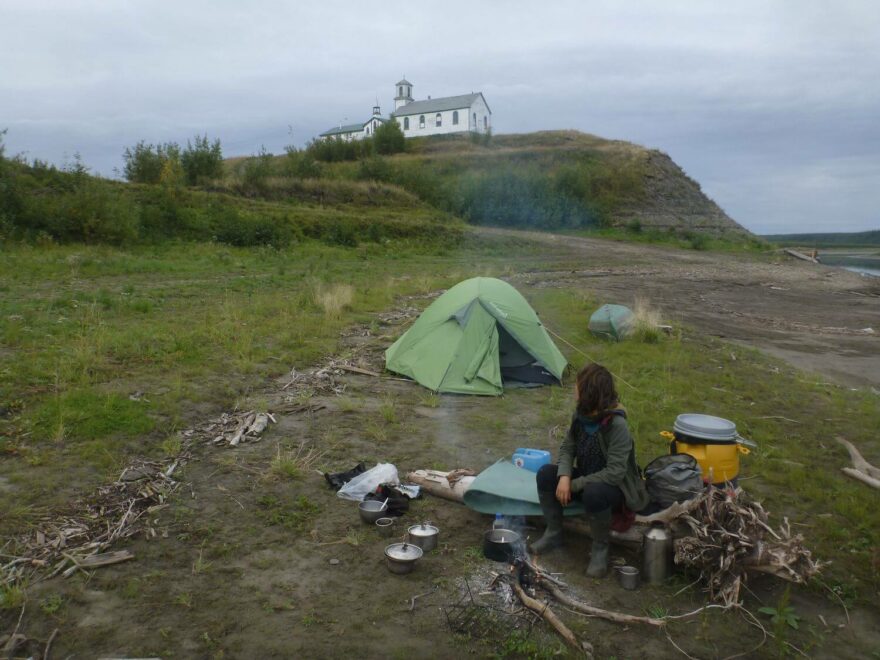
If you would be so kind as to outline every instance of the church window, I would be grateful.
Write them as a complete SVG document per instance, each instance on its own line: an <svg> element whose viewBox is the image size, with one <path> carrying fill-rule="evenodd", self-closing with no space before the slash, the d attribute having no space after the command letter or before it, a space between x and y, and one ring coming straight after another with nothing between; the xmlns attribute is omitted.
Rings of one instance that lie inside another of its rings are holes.
<svg viewBox="0 0 880 660"><path fill-rule="evenodd" d="M484 116L483 119L483 124L484 130L488 130L488 120L487 116Z"/></svg>
<svg viewBox="0 0 880 660"><path fill-rule="evenodd" d="M410 126L409 125L409 117L405 117L403 126L404 130L409 130Z"/></svg>
<svg viewBox="0 0 880 660"><path fill-rule="evenodd" d="M452 121L453 125L458 125L459 121L459 115L457 109L455 112L454 110L452 117Z"/></svg>
<svg viewBox="0 0 880 660"><path fill-rule="evenodd" d="M441 127L442 125L442 117L441 113L437 113L435 119L435 123L436 127Z"/></svg>
<svg viewBox="0 0 880 660"><path fill-rule="evenodd" d="M425 128L425 116L423 115L420 116L419 124L419 128Z"/></svg>
<svg viewBox="0 0 880 660"><path fill-rule="evenodd" d="M399 96L402 97L403 97L403 88L401 85L399 88Z"/></svg>
<svg viewBox="0 0 880 660"><path fill-rule="evenodd" d="M478 130L477 117L476 113L473 113L473 127L476 132L477 128Z"/></svg>

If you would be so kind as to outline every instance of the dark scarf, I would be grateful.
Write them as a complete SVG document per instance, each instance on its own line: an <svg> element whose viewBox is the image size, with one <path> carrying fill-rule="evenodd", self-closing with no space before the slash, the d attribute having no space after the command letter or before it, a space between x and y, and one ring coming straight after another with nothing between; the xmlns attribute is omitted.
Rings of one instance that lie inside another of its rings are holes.
<svg viewBox="0 0 880 660"><path fill-rule="evenodd" d="M599 435L605 427L611 424L614 415L627 416L624 410L612 410L595 417L589 417L581 415L577 415L578 435L576 449L577 464L583 476L598 472L606 467L606 458L602 451L599 441Z"/></svg>

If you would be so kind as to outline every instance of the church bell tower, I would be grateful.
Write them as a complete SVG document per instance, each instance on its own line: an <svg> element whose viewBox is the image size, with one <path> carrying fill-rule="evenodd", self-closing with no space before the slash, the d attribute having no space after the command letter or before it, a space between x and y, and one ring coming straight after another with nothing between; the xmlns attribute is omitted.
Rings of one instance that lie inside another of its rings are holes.
<svg viewBox="0 0 880 660"><path fill-rule="evenodd" d="M412 83L409 82L404 78L396 84L396 94L394 100L394 107L395 111L413 101L412 92Z"/></svg>

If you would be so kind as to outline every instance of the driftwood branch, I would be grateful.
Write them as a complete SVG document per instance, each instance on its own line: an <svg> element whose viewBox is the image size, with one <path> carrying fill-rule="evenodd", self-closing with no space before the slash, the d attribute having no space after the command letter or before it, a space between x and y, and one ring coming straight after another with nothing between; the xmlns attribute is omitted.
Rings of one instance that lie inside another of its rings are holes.
<svg viewBox="0 0 880 660"><path fill-rule="evenodd" d="M863 482L874 488L880 489L880 468L875 467L867 461L853 444L842 437L838 436L836 440L847 449L853 466L841 468L844 473L853 478Z"/></svg>
<svg viewBox="0 0 880 660"><path fill-rule="evenodd" d="M555 614L550 608L548 604L539 601L527 595L517 581L512 581L513 587L524 606L533 611L554 628L557 632L573 650L588 657L592 657L592 646L588 643L581 644L572 632Z"/></svg>
<svg viewBox="0 0 880 660"><path fill-rule="evenodd" d="M566 594L553 584L542 581L540 585L554 597L559 603L579 612L621 624L644 624L659 628L664 626L666 622L661 619L631 615L606 610L589 605Z"/></svg>
<svg viewBox="0 0 880 660"><path fill-rule="evenodd" d="M853 478L862 482L876 489L880 489L880 479L876 479L856 469L848 467L841 468L842 472Z"/></svg>
<svg viewBox="0 0 880 660"><path fill-rule="evenodd" d="M55 628L47 641L42 657L43 660L49 660L50 656L51 647L60 629Z"/></svg>

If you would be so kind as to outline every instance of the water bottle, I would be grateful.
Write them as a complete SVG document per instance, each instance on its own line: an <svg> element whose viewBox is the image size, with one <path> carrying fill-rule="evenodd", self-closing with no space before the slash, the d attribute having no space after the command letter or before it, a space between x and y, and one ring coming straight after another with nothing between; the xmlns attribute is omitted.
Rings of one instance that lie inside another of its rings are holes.
<svg viewBox="0 0 880 660"><path fill-rule="evenodd" d="M505 522L504 516L500 513L496 513L494 521L492 525L492 529L507 529Z"/></svg>
<svg viewBox="0 0 880 660"><path fill-rule="evenodd" d="M657 584L662 582L669 576L672 571L673 543L671 534L662 523L654 523L645 535L643 548L644 556L643 576L645 581L650 584Z"/></svg>

